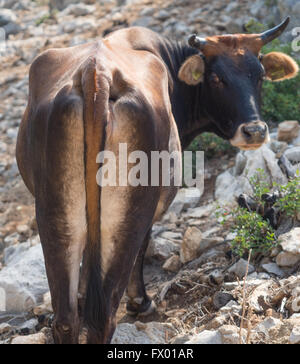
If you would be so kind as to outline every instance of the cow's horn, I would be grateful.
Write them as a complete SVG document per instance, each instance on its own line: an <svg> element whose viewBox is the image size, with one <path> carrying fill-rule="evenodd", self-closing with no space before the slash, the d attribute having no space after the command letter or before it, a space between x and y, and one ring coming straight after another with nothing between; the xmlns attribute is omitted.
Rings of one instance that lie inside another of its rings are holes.
<svg viewBox="0 0 300 364"><path fill-rule="evenodd" d="M188 42L191 47L201 50L203 50L205 46L207 43L206 39L204 38L197 37L197 36L198 35L194 34L189 37Z"/></svg>
<svg viewBox="0 0 300 364"><path fill-rule="evenodd" d="M288 25L290 21L290 17L287 17L282 23L275 27L271 29L264 32L265 33L260 34L261 39L263 42L263 44L266 44L270 42L281 35Z"/></svg>

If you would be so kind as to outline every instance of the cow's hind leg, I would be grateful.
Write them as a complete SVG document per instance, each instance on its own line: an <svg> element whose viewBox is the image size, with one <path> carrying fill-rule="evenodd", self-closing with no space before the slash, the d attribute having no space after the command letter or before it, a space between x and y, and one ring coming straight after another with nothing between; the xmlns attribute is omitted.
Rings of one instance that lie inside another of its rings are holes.
<svg viewBox="0 0 300 364"><path fill-rule="evenodd" d="M103 287L107 310L107 314L103 321L103 327L99 328L98 336L90 329L88 343L109 343L115 328L115 317L121 299L127 287L133 267L141 249L146 249L146 246L142 248L147 234L150 229L159 198L159 187L143 186L135 186L130 183L121 186L112 184L101 186L101 244L101 262ZM127 142L128 156L133 152L142 151L147 154L150 161L151 150L155 150L155 131L153 120L148 115L140 101L130 98L116 104L111 115L111 119L108 124L105 150L110 151L115 157L116 166L123 165L120 159L125 155L119 155L119 143ZM131 171L132 165L128 166L127 172ZM143 259L142 255L137 259Z"/></svg>
<svg viewBox="0 0 300 364"><path fill-rule="evenodd" d="M148 192L141 193L129 187L122 191L116 190L111 194L104 187L102 194L102 203L109 208L109 213L103 211L101 218L101 251L103 275L103 284L104 294L108 310L100 342L103 343L108 343L112 336L115 326L115 316L121 299L127 287L134 264L142 247L146 235L151 225L153 215L155 208L153 205L156 199L156 193ZM98 337L89 336L89 343L99 343ZM127 203L122 206L121 194L125 193L127 198ZM142 197L148 201L148 204L140 202Z"/></svg>
<svg viewBox="0 0 300 364"><path fill-rule="evenodd" d="M39 231L43 248L48 279L51 293L54 316L53 331L55 342L60 344L77 343L79 332L78 299L78 287L80 264L86 239L86 214L85 207L86 203L84 177L84 137L82 117L82 99L66 87L56 98L51 115L49 119L45 154L45 158L35 175L36 187L36 208Z"/></svg>
<svg viewBox="0 0 300 364"><path fill-rule="evenodd" d="M145 238L142 246L140 250L130 277L129 283L127 289L127 295L129 300L127 304L127 311L129 315L138 315L145 316L151 314L155 309L155 304L148 296L146 292L144 281L143 270L144 257L148 246L151 234L151 228Z"/></svg>

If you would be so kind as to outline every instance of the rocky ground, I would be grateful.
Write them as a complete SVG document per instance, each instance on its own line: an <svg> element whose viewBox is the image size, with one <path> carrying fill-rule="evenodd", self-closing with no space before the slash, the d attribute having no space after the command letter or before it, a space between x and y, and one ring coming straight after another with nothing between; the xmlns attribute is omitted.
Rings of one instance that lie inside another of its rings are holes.
<svg viewBox="0 0 300 364"><path fill-rule="evenodd" d="M232 204L240 193L249 193L250 187L247 177L254 174L257 167L264 169L268 179L283 184L288 179L278 166L278 158L284 153L293 165L300 163L300 146L299 123L285 123L273 130L271 143L256 152L240 152L236 156L226 155L207 161L205 168L205 190L202 195L195 189L181 191L161 223L154 227L151 243L147 253L145 276L148 291L157 304L157 312L146 319L128 317L125 311L126 296L122 301L118 316L119 323L113 342L118 343L300 343L300 243L299 228L295 227L288 233L281 236L281 246L256 264L252 265L232 254L230 243L233 238L228 226L221 226L215 214L217 203ZM290 0L268 8L266 1L187 0L117 0L90 1L52 0L52 8L58 7L59 11L49 10L48 1L0 0L0 24L8 39L4 42L0 35L0 273L0 343L51 343L51 305L41 250L34 215L34 202L20 178L14 156L17 131L26 103L28 92L28 68L35 56L45 49L79 44L102 36L115 29L130 25L145 26L173 38L182 39L193 32L203 35L243 31L243 26L252 18L269 22L276 22L291 11L299 18L300 11L299 2Z"/></svg>

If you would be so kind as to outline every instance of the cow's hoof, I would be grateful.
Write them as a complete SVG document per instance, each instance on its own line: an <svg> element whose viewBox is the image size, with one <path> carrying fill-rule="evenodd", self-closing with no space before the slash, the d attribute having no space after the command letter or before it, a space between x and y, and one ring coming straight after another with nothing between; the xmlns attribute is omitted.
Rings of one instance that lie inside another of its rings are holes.
<svg viewBox="0 0 300 364"><path fill-rule="evenodd" d="M155 302L151 300L148 300L139 305L135 303L133 305L132 303L128 303L126 308L127 310L127 314L131 316L138 316L142 317L147 316L151 314L156 311L156 306Z"/></svg>
<svg viewBox="0 0 300 364"><path fill-rule="evenodd" d="M157 308L157 307L154 301L151 300L150 305L146 311L144 312L139 313L138 316L139 316L143 317L148 316L155 312Z"/></svg>

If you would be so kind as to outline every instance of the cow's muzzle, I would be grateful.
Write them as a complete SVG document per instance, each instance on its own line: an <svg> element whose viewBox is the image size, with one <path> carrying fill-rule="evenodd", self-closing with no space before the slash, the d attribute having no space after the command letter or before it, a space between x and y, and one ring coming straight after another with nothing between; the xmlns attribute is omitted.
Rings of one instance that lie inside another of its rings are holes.
<svg viewBox="0 0 300 364"><path fill-rule="evenodd" d="M254 122L244 123L240 125L234 137L230 141L232 145L237 147L243 150L254 150L259 148L265 143L269 142L269 132L268 127L266 123L261 121L252 121Z"/></svg>

